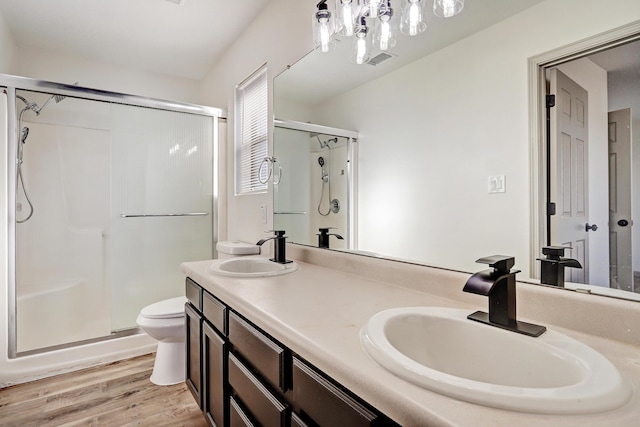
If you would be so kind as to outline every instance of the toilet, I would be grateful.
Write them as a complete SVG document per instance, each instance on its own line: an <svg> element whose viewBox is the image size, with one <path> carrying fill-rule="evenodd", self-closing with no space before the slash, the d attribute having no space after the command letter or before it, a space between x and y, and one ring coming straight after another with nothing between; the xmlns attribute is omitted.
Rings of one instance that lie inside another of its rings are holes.
<svg viewBox="0 0 640 427"><path fill-rule="evenodd" d="M182 296L154 303L143 308L139 314L136 321L139 327L143 329L147 334L158 341L153 371L150 378L151 382L157 385L170 385L184 382L186 374L186 346L185 305L187 301L186 297Z"/></svg>
<svg viewBox="0 0 640 427"><path fill-rule="evenodd" d="M221 241L216 244L216 248L218 252L218 259L225 259L251 255L256 255L260 254L260 246L253 244L241 241Z"/></svg>

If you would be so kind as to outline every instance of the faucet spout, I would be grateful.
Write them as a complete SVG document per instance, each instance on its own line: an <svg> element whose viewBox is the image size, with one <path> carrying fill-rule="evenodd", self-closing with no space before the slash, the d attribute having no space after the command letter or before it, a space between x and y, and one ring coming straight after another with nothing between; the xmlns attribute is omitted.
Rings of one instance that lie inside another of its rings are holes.
<svg viewBox="0 0 640 427"><path fill-rule="evenodd" d="M269 232L274 232L275 234L273 237L262 239L257 242L256 245L261 246L266 242L270 240L274 240L274 257L269 260L277 263L284 264L291 263L292 261L286 259L286 238L284 230L272 230Z"/></svg>
<svg viewBox="0 0 640 427"><path fill-rule="evenodd" d="M479 311L469 315L468 319L484 323L501 328L536 337L546 331L545 327L516 320L516 275L520 270L511 269L515 263L515 258L506 256L495 255L480 259L476 262L489 264L492 268L481 271L472 275L465 284L463 291L480 295L487 296L489 300L489 308L488 313Z"/></svg>

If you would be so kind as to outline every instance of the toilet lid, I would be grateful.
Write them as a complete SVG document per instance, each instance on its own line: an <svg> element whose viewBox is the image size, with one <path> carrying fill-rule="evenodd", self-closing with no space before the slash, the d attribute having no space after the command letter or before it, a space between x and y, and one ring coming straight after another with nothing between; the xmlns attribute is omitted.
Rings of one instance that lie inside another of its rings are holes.
<svg viewBox="0 0 640 427"><path fill-rule="evenodd" d="M185 296L178 297L169 299L154 303L143 308L140 314L147 318L153 318L157 319L162 318L175 318L184 316L185 310L184 306L187 301Z"/></svg>

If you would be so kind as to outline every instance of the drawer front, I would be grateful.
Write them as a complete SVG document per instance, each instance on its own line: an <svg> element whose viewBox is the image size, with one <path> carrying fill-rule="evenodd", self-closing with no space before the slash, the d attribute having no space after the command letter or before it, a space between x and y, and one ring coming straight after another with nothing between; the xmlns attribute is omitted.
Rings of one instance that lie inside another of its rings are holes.
<svg viewBox="0 0 640 427"><path fill-rule="evenodd" d="M228 331L227 328L227 306L212 295L205 291L203 291L203 307L202 311L204 316L222 335L227 336Z"/></svg>
<svg viewBox="0 0 640 427"><path fill-rule="evenodd" d="M252 374L249 369L240 362L233 354L229 353L228 368L229 383L233 391L233 396L237 398L248 410L251 416L262 426L285 426L290 412L288 406L270 392L265 385L261 383L259 379Z"/></svg>
<svg viewBox="0 0 640 427"><path fill-rule="evenodd" d="M246 414L240 404L232 397L230 399L230 427L254 427L254 425L250 419Z"/></svg>
<svg viewBox="0 0 640 427"><path fill-rule="evenodd" d="M291 427L309 427L305 422L301 420L299 416L294 413L292 413L291 416Z"/></svg>
<svg viewBox="0 0 640 427"><path fill-rule="evenodd" d="M272 386L280 388L283 392L288 389L290 368L290 354L286 349L277 344L263 333L238 316L234 312L229 312L229 340L236 353L240 354L250 365L261 373L266 380L270 382Z"/></svg>
<svg viewBox="0 0 640 427"><path fill-rule="evenodd" d="M316 423L321 426L339 426L343 427L358 426L370 426L375 424L377 416L351 397L317 373L303 362L293 357L293 399L295 406L305 413Z"/></svg>
<svg viewBox="0 0 640 427"><path fill-rule="evenodd" d="M201 317L193 308L189 303L185 303L185 310L186 336L186 382L189 389L193 395L200 408L202 408L201 379L201 341L200 341L202 322Z"/></svg>
<svg viewBox="0 0 640 427"><path fill-rule="evenodd" d="M185 294L190 303L199 311L202 311L202 288L195 282L189 278L186 278L185 287Z"/></svg>
<svg viewBox="0 0 640 427"><path fill-rule="evenodd" d="M223 427L225 418L225 407L227 400L225 393L226 375L225 362L226 342L223 337L208 324L203 321L202 346L202 362L203 373L202 380L203 410L210 425L214 426Z"/></svg>

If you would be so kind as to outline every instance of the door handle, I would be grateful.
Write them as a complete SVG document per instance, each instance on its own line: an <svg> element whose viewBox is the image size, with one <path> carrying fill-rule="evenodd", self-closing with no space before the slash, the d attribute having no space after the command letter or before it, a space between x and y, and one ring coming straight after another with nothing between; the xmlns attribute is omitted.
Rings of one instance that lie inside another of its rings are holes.
<svg viewBox="0 0 640 427"><path fill-rule="evenodd" d="M591 230L592 231L597 231L598 227L597 225L593 224L594 225L589 225L587 222L585 225L585 231L587 232Z"/></svg>
<svg viewBox="0 0 640 427"><path fill-rule="evenodd" d="M617 224L622 227L625 227L629 225L629 221L625 219L622 219L618 221Z"/></svg>

